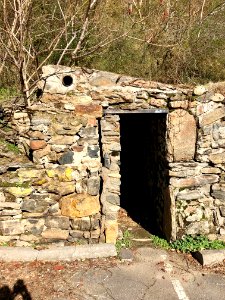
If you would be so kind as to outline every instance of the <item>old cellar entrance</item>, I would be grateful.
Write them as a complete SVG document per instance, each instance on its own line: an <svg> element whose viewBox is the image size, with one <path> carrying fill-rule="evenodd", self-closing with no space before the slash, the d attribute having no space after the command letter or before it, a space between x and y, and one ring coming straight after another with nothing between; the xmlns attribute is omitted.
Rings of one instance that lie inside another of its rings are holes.
<svg viewBox="0 0 225 300"><path fill-rule="evenodd" d="M129 217L147 231L153 234L165 237L170 238L170 214L168 186L168 170L166 156L166 124L167 110L142 110L140 111L130 112L118 111L118 120L120 128L120 141L121 145L120 160L121 187L120 202L121 209L124 209Z"/></svg>

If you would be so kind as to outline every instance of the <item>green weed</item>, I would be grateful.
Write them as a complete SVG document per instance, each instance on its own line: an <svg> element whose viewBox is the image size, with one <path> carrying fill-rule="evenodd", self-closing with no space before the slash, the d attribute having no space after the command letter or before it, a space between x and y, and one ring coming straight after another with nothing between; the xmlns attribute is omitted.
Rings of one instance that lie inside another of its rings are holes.
<svg viewBox="0 0 225 300"><path fill-rule="evenodd" d="M133 236L131 232L127 230L123 233L123 235L122 239L117 240L116 245L117 252L118 252L123 248L130 248L132 245L132 240Z"/></svg>
<svg viewBox="0 0 225 300"><path fill-rule="evenodd" d="M159 247L165 249L170 249L170 243L166 240L157 236L153 235L151 237L153 245L157 247Z"/></svg>
<svg viewBox="0 0 225 300"><path fill-rule="evenodd" d="M6 146L9 152L10 151L16 153L14 154L19 154L20 152L20 151L17 145L7 142L6 145Z"/></svg>
<svg viewBox="0 0 225 300"><path fill-rule="evenodd" d="M225 247L225 243L222 241L218 240L210 241L206 236L200 235L194 237L189 235L185 235L182 239L170 243L171 248L183 252L194 252L199 250L210 249L224 249Z"/></svg>
<svg viewBox="0 0 225 300"><path fill-rule="evenodd" d="M5 149L9 151L16 153L14 154L19 154L20 152L20 151L17 145L14 144L6 141L4 139L0 138L0 144L3 145L4 145Z"/></svg>
<svg viewBox="0 0 225 300"><path fill-rule="evenodd" d="M5 247L6 247L10 246L9 242L0 242L0 246Z"/></svg>
<svg viewBox="0 0 225 300"><path fill-rule="evenodd" d="M195 236L187 235L180 239L173 242L169 242L166 240L157 236L151 236L152 241L154 246L159 247L165 249L172 249L183 252L187 253L188 252L194 252L199 250L210 249L224 249L225 247L225 242L218 240L210 241L206 236L200 235Z"/></svg>

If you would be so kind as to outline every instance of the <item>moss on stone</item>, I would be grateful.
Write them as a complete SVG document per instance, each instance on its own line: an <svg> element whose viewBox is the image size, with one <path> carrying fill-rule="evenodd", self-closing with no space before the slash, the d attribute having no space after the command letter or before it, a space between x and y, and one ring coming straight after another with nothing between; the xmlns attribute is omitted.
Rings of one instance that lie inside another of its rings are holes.
<svg viewBox="0 0 225 300"><path fill-rule="evenodd" d="M0 181L0 187L9 187L24 188L28 188L30 187L30 183L29 181L19 182L12 182L4 181Z"/></svg>

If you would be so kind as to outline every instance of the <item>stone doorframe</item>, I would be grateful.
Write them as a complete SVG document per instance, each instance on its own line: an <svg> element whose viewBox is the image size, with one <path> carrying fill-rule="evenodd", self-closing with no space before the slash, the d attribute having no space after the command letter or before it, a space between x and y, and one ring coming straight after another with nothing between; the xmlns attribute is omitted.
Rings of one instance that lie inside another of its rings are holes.
<svg viewBox="0 0 225 300"><path fill-rule="evenodd" d="M149 109L125 110L109 108L105 110L103 116L99 122L100 142L102 162L102 187L100 199L102 206L103 219L106 238L106 242L109 243L114 240L115 235L118 235L118 212L120 208L120 187L121 183L120 164L120 154L121 150L120 137L120 114L162 114L160 113L168 114L168 109ZM175 201L173 196L171 198L171 192L168 186L162 189L164 206L163 217L163 223L162 225L164 234L168 240L176 239ZM166 144L167 142L167 137L165 136Z"/></svg>

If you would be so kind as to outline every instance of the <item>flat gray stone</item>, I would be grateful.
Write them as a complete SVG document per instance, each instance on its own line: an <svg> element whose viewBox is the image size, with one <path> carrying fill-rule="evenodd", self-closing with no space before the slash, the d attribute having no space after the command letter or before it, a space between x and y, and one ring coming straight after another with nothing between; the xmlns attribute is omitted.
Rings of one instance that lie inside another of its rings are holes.
<svg viewBox="0 0 225 300"><path fill-rule="evenodd" d="M73 163L74 152L70 151L69 151L65 153L59 158L59 161L60 165L71 164Z"/></svg>
<svg viewBox="0 0 225 300"><path fill-rule="evenodd" d="M93 244L91 245L82 245L75 247L75 250L73 254L73 259L77 259L96 258L109 257L116 256L117 254L116 248L114 244Z"/></svg>
<svg viewBox="0 0 225 300"><path fill-rule="evenodd" d="M19 247L0 247L0 261L10 262L13 261L22 261L26 262L31 261L35 261L37 257L39 251L31 248Z"/></svg>
<svg viewBox="0 0 225 300"><path fill-rule="evenodd" d="M133 261L134 255L133 257L133 252L129 249L122 248L119 254L119 256L121 260L122 261L126 262L130 262Z"/></svg>
<svg viewBox="0 0 225 300"><path fill-rule="evenodd" d="M162 255L167 255L167 251L165 250L158 249L154 249L150 247L144 247L142 248L138 248L135 254L135 257L136 261L147 263L152 262L154 261L156 264L162 261Z"/></svg>
<svg viewBox="0 0 225 300"><path fill-rule="evenodd" d="M63 248L56 247L48 249L40 250L37 256L37 260L40 261L71 261L72 259L73 254L74 250L75 247L69 246L67 247L61 247Z"/></svg>
<svg viewBox="0 0 225 300"><path fill-rule="evenodd" d="M87 181L87 190L88 194L92 195L93 196L98 195L100 187L100 178L96 176L92 176L94 177L90 177Z"/></svg>
<svg viewBox="0 0 225 300"><path fill-rule="evenodd" d="M15 261L36 261L34 260L43 261L70 261L80 259L84 259L99 258L117 256L116 248L114 244L94 244L92 245L81 245L75 246L57 247L53 247L50 249L38 250L30 248L20 247L0 247L0 261L6 261L4 262Z"/></svg>
<svg viewBox="0 0 225 300"><path fill-rule="evenodd" d="M216 264L222 263L225 258L225 250L201 250L203 251L198 251L194 253L193 252L193 257L197 259L199 263L203 265L204 266L210 266Z"/></svg>

